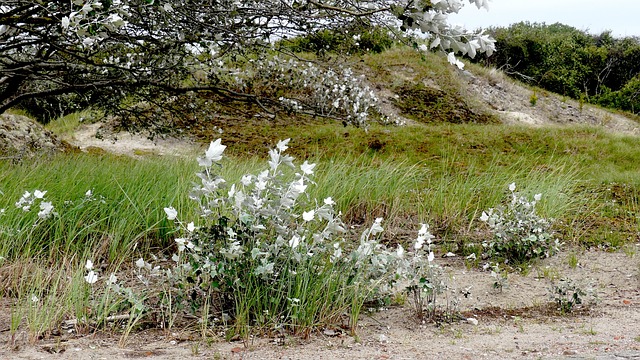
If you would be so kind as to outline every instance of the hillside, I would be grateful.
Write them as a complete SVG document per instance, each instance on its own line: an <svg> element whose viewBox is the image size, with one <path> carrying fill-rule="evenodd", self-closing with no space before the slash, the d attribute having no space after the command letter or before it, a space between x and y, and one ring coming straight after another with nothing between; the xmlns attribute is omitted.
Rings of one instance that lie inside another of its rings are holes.
<svg viewBox="0 0 640 360"><path fill-rule="evenodd" d="M640 124L634 116L610 111L518 83L496 70L489 70L470 63L465 71L457 71L436 55L422 59L410 50L397 49L380 55L368 55L352 64L361 73L367 75L367 80L378 96L381 113L389 118L390 122L413 126L419 123L430 124L453 123L498 123L538 127L559 126L591 126L612 133L640 136ZM258 153L283 137L293 133L292 129L299 126L311 133L316 125L328 125L331 121L291 118L286 116L270 120L233 114L222 114L210 122L192 124L183 130L191 140L206 142L215 137L221 137L228 143L242 145L235 150ZM173 152L184 153L189 147L184 140L155 139L155 143L147 139L145 135L115 134L107 123L83 125L71 132L67 132L61 136L80 148L101 148L109 152L129 154L155 152L165 154Z"/></svg>

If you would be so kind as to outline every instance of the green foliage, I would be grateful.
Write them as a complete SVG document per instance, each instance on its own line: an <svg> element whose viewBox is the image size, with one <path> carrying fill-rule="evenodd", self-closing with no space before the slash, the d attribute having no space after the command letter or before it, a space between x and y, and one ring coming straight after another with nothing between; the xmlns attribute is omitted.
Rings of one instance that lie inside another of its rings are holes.
<svg viewBox="0 0 640 360"><path fill-rule="evenodd" d="M493 116L488 114L475 111L469 106L465 100L455 94L448 93L440 89L427 86L420 84L415 85L405 85L400 87L395 90L399 97L395 102L396 106L400 109L403 115L414 120L425 123L449 122L458 124L463 123L474 123L478 124L495 123L499 121Z"/></svg>
<svg viewBox="0 0 640 360"><path fill-rule="evenodd" d="M500 28L491 30L496 39L499 50L487 60L495 67L507 67L507 72L516 72L531 78L535 84L545 89L561 94L577 98L590 75L585 65L594 61L593 56L588 50L593 41L587 34L574 28L557 23L550 25L534 23L523 22L512 25L508 28Z"/></svg>
<svg viewBox="0 0 640 360"><path fill-rule="evenodd" d="M620 90L612 91L605 87L602 94L597 99L598 104L608 107L629 111L635 113L640 113L640 74L638 74L624 85Z"/></svg>
<svg viewBox="0 0 640 360"><path fill-rule="evenodd" d="M555 239L551 228L552 222L538 215L536 211L536 204L541 198L541 194L535 194L533 201L515 192L515 184L511 184L509 188L511 195L511 200L506 207L500 207L483 212L480 220L487 223L493 235L492 239L483 243L488 257L502 259L506 263L519 265L534 259L548 257L559 250L559 241Z"/></svg>
<svg viewBox="0 0 640 360"><path fill-rule="evenodd" d="M389 30L381 27L368 26L360 23L356 23L344 29L324 29L303 37L298 37L282 41L281 45L295 52L309 52L321 55L330 53L347 54L380 53L392 47L395 41Z"/></svg>
<svg viewBox="0 0 640 360"><path fill-rule="evenodd" d="M84 96L76 93L68 93L70 94L32 98L22 102L19 108L25 111L40 123L46 124L53 120L65 115L86 109L90 107L92 103L88 96Z"/></svg>
<svg viewBox="0 0 640 360"><path fill-rule="evenodd" d="M632 79L640 73L640 42L638 38L615 39L607 32L597 35L592 35L572 27L558 23L549 25L537 23L521 22L506 28L494 28L489 31L496 38L496 46L501 50L482 60L485 64L503 69L510 75L550 91L577 99L620 109L638 112L637 97L633 98L637 88Z"/></svg>
<svg viewBox="0 0 640 360"><path fill-rule="evenodd" d="M10 260L27 258L34 259L46 259L55 264L71 254L85 255L94 252L97 257L112 261L131 255L133 250L146 251L150 248L163 247L167 245L169 230L160 207L166 200L173 200L177 189L187 189L184 178L192 165L178 159L171 162L171 166L165 168L166 160L152 158L142 161L112 156L97 157L81 154L72 154L40 159L27 163L15 165L4 162L0 164L0 189L4 192L0 196L0 209L5 209L0 219L0 256ZM36 200L27 212L15 205L29 191L32 195L36 189L46 193L43 199ZM38 217L43 202L51 204L57 215L46 218Z"/></svg>
<svg viewBox="0 0 640 360"><path fill-rule="evenodd" d="M574 283L571 279L561 279L560 281L552 286L550 290L550 298L558 305L557 309L563 314L571 314L578 306L583 304L585 296L588 296L587 292Z"/></svg>
<svg viewBox="0 0 640 360"><path fill-rule="evenodd" d="M538 97L535 91L534 91L530 97L529 101L531 105L531 106L535 106L537 104L538 98Z"/></svg>

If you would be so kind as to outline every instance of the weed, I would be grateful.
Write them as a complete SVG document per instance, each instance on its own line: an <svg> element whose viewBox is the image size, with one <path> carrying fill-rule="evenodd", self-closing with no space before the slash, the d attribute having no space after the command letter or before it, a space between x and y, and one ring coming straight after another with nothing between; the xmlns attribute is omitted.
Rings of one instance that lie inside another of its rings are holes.
<svg viewBox="0 0 640 360"><path fill-rule="evenodd" d="M552 286L550 290L550 298L558 305L557 310L564 314L571 314L577 306L583 304L584 298L588 293L575 284L569 279L561 279L560 281Z"/></svg>
<svg viewBox="0 0 640 360"><path fill-rule="evenodd" d="M518 332L523 333L524 333L524 322L521 317L517 316L514 319L514 323L517 327L518 328Z"/></svg>
<svg viewBox="0 0 640 360"><path fill-rule="evenodd" d="M575 269L579 264L579 260L577 255L575 252L571 252L568 258L568 264L571 268Z"/></svg>
<svg viewBox="0 0 640 360"><path fill-rule="evenodd" d="M537 267L537 277L547 279L551 281L555 281L560 278L560 273L558 269L554 267L548 266L546 266L542 268Z"/></svg>
<svg viewBox="0 0 640 360"><path fill-rule="evenodd" d="M637 251L637 245L633 244L628 244L622 247L622 249L623 251L627 257L632 258L636 255Z"/></svg>
<svg viewBox="0 0 640 360"><path fill-rule="evenodd" d="M532 107L536 105L538 100L538 95L537 97L536 91L533 91L533 92L529 99L530 104Z"/></svg>
<svg viewBox="0 0 640 360"><path fill-rule="evenodd" d="M508 271L502 267L502 270L497 262L492 264L488 263L483 267L491 269L491 276L494 280L493 284L493 288L501 293L502 293L504 288L508 286Z"/></svg>
<svg viewBox="0 0 640 360"><path fill-rule="evenodd" d="M594 330L592 324L587 330L586 325L584 325L583 324L581 333L586 334L584 335L589 335L593 336L597 335L597 332Z"/></svg>

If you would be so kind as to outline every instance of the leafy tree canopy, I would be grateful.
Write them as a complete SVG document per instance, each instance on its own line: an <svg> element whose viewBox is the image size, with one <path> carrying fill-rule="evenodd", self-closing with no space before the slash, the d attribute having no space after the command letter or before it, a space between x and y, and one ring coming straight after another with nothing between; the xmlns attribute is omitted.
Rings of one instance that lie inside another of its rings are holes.
<svg viewBox="0 0 640 360"><path fill-rule="evenodd" d="M495 45L490 37L448 25L446 15L459 11L464 2L456 0L144 0L4 0L0 6L0 113L10 108L52 97L80 106L94 104L127 120L127 114L151 114L150 119L183 112L193 106L193 97L217 101L223 98L233 103L249 103L271 114L282 108L343 119L354 124L362 123L367 99L366 91L354 89L337 91L341 97L326 94L353 82L348 71L328 69L322 65L303 63L278 53L277 40L316 33L321 30L345 28L357 22L386 28L426 34L428 48L422 45L422 50L439 49L449 52L449 61L460 66L453 53L475 56L476 52L492 53ZM280 92L256 85L276 81L294 92ZM468 0L479 8L487 7L487 0ZM327 101L336 106L322 109L317 106ZM324 95L306 96L312 93L324 91ZM354 110L344 110L347 104Z"/></svg>

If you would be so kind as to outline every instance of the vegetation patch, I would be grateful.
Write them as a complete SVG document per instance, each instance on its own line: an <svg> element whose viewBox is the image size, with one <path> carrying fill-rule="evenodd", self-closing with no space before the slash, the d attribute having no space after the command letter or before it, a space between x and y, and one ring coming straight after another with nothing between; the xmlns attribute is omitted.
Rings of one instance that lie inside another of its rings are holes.
<svg viewBox="0 0 640 360"><path fill-rule="evenodd" d="M499 121L496 117L488 114L478 112L469 107L466 101L460 97L442 90L419 84L413 85L404 85L393 90L399 97L393 102L401 111L402 115L419 122L424 123L450 123L459 124L466 123L483 124L498 123Z"/></svg>

